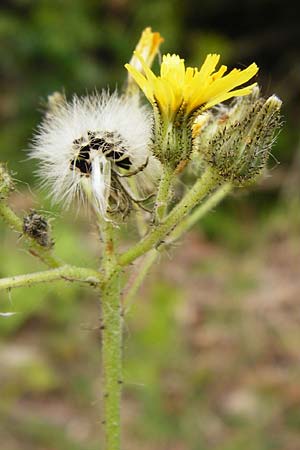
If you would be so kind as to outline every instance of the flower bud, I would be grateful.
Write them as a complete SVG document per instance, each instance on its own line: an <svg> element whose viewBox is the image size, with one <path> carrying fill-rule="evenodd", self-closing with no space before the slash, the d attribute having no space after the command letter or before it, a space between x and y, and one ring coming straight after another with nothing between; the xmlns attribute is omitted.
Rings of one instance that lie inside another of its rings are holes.
<svg viewBox="0 0 300 450"><path fill-rule="evenodd" d="M13 182L4 164L0 162L0 200L3 200L7 198L9 194L13 189L14 187Z"/></svg>
<svg viewBox="0 0 300 450"><path fill-rule="evenodd" d="M152 32L151 27L146 27L143 31L135 49L143 58L149 67L151 67L154 59L157 54L158 54L160 45L164 40L159 32ZM135 82L131 74L128 71L127 88L127 94L132 95L138 92L138 87ZM144 73L142 65L135 53L134 53L129 63L133 67L140 73Z"/></svg>
<svg viewBox="0 0 300 450"><path fill-rule="evenodd" d="M66 104L66 99L65 94L57 91L56 91L52 93L52 94L48 96L47 101L47 114L52 114L56 112L56 110L60 108Z"/></svg>
<svg viewBox="0 0 300 450"><path fill-rule="evenodd" d="M163 120L159 110L154 107L154 130L152 150L154 155L163 165L175 170L178 166L184 162L188 162L192 149L192 129L190 123L191 121L178 112L174 121L170 122Z"/></svg>
<svg viewBox="0 0 300 450"><path fill-rule="evenodd" d="M212 167L220 177L236 186L245 186L253 183L262 172L266 164L275 137L280 125L280 110L282 102L277 96L273 95L266 100L259 96L259 89L255 88L250 96L238 99L231 108L221 109L206 127L204 131L195 137L194 141L195 149L200 153L206 164Z"/></svg>

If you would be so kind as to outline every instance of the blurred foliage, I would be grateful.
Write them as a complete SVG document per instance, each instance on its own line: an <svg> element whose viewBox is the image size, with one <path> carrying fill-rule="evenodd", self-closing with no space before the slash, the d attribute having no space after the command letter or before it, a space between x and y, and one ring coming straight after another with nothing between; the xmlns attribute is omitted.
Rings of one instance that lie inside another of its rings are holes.
<svg viewBox="0 0 300 450"><path fill-rule="evenodd" d="M298 450L300 441L299 340L299 250L299 201L300 171L299 152L300 78L299 27L297 14L280 1L192 0L2 0L0 20L0 160L6 160L20 182L11 200L14 209L22 214L31 207L40 207L52 218L58 254L68 260L96 267L99 254L96 233L88 218L72 210L62 218L60 210L51 208L47 199L29 188L35 186L34 163L27 160L25 151L42 114L47 96L56 90L64 90L69 98L73 92L81 94L96 89L122 87L126 74L123 65L127 62L143 28L150 25L165 37L162 52L178 52L192 65L200 65L207 52L221 53L223 64L242 67L254 61L260 66L258 81L265 95L278 94L284 101L283 126L270 160L270 177L247 193L237 193L201 223L193 241L184 241L182 249L172 249L170 262L166 256L161 263L162 272L152 274L125 323L125 374L124 427L125 448L149 450L264 450L273 449ZM0 413L0 439L3 450L92 450L99 448L100 430L100 306L94 292L74 284L56 284L14 291L0 295L0 311L15 311L17 315L0 321L1 400ZM1 225L0 276L40 270L39 262L29 258L16 244L20 237Z"/></svg>

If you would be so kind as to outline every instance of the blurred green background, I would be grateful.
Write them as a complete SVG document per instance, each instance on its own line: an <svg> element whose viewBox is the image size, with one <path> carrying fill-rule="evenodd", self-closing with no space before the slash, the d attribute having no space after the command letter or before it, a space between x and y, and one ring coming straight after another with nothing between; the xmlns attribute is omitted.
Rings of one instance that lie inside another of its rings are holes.
<svg viewBox="0 0 300 450"><path fill-rule="evenodd" d="M97 88L121 86L126 75L123 66L128 60L143 28L151 26L165 37L161 52L179 52L190 65L200 65L207 52L222 53L222 63L240 68L254 61L261 67L258 78L264 95L275 93L283 99L283 127L270 158L269 175L258 187L234 194L169 252L152 271L125 322L124 449L137 450L299 450L300 446L300 309L299 193L300 181L300 43L299 18L293 9L281 1L193 0L113 0L2 0L0 20L0 154L19 181L10 202L20 215L30 208L39 208L52 219L58 253L67 260L95 267L99 257L96 229L86 216L72 211L62 214L59 208L51 208L44 194L38 191L34 175L35 165L26 159L26 149L44 108L47 96L56 90L64 89L67 95L90 92ZM0 295L0 312L15 311L16 316L0 319L0 450L98 450L101 439L100 330L100 306L94 293L76 285L58 283L41 287L18 290ZM17 235L0 225L0 275L5 276L42 269L41 265L23 252ZM124 239L131 239L132 232L130 227L124 231Z"/></svg>

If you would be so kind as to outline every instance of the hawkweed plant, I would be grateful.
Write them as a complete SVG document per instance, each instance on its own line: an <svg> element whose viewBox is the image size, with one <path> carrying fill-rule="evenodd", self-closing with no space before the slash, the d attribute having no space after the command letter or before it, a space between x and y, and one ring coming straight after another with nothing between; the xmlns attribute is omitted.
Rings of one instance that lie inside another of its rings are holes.
<svg viewBox="0 0 300 450"><path fill-rule="evenodd" d="M121 450L120 409L123 380L122 369L122 322L131 302L156 258L235 189L247 187L256 182L263 175L271 148L280 126L281 100L274 95L266 99L262 97L256 82L247 84L257 73L258 69L255 63L242 70L236 69L227 72L227 67L222 65L217 69L220 55L209 54L200 68L186 67L183 59L176 55L162 55L159 76L153 73L151 66L163 40L160 35L147 28L142 34L130 62L125 65L128 77L121 93L105 91L84 97L75 96L69 101L59 92L49 96L47 111L32 141L28 157L38 160L38 173L41 183L53 200L67 207L74 201L87 205L94 213L90 215L97 224L102 245L101 263L99 268L92 269L67 263L57 256L49 222L36 211L31 211L23 218L16 215L9 205L9 193L14 190L14 184L5 163L0 164L0 215L6 224L23 236L22 242L28 251L46 265L47 269L40 272L9 277L0 280L0 289L5 290L58 280L84 282L99 292L102 313L103 409L106 450ZM122 253L118 245L120 231L129 218L134 219L140 239L127 250ZM181 197L174 194L182 175L191 166L190 181ZM135 264L135 280L129 284L130 273ZM121 292L126 292L126 297L121 299ZM143 93L150 104L144 102Z"/></svg>

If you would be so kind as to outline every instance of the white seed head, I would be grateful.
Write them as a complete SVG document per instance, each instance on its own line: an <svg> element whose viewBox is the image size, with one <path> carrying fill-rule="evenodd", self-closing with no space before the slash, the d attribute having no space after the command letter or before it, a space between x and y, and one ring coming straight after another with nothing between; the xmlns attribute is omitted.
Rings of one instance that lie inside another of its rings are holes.
<svg viewBox="0 0 300 450"><path fill-rule="evenodd" d="M135 98L121 97L115 93L111 95L104 90L102 93L80 98L75 95L71 102L59 102L53 110L48 112L38 129L30 151L30 157L39 160L38 174L42 183L47 189L55 202L63 202L68 206L75 196L83 200L87 194L101 213L105 218L108 209L111 190L117 190L120 185L117 181L120 173L124 174L136 171L152 158L149 152L152 121L151 115L146 108L139 105Z"/></svg>

